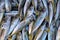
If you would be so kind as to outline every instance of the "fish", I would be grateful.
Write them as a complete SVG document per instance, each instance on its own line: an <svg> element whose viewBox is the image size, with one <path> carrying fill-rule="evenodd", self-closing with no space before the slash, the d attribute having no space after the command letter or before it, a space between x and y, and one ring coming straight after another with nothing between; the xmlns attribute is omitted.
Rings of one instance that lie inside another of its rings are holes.
<svg viewBox="0 0 60 40"><path fill-rule="evenodd" d="M29 34L31 34L33 27L34 22L31 22L29 25Z"/></svg>
<svg viewBox="0 0 60 40"><path fill-rule="evenodd" d="M47 13L48 16L48 9L47 0L42 0L44 7Z"/></svg>
<svg viewBox="0 0 60 40"><path fill-rule="evenodd" d="M11 10L11 4L9 0L5 0L5 4L6 12L10 12Z"/></svg>
<svg viewBox="0 0 60 40"><path fill-rule="evenodd" d="M55 0L48 0L48 2L53 2Z"/></svg>
<svg viewBox="0 0 60 40"><path fill-rule="evenodd" d="M32 0L26 0L23 11L25 17L28 7L29 9L30 3L31 5Z"/></svg>
<svg viewBox="0 0 60 40"><path fill-rule="evenodd" d="M16 38L16 34L12 36L12 40L15 40Z"/></svg>
<svg viewBox="0 0 60 40"><path fill-rule="evenodd" d="M21 13L19 10L20 14L20 20L21 22L24 18L23 9L21 9Z"/></svg>
<svg viewBox="0 0 60 40"><path fill-rule="evenodd" d="M23 28L22 32L23 40L27 40L25 38L25 28Z"/></svg>
<svg viewBox="0 0 60 40"><path fill-rule="evenodd" d="M40 39L43 40L45 40L47 36L47 32L45 31L44 31Z"/></svg>
<svg viewBox="0 0 60 40"><path fill-rule="evenodd" d="M34 7L32 5L27 11L27 13L26 18L27 18L33 14L34 12Z"/></svg>
<svg viewBox="0 0 60 40"><path fill-rule="evenodd" d="M42 35L45 29L46 25L45 24L41 26L41 30L37 36L36 40L38 40Z"/></svg>
<svg viewBox="0 0 60 40"><path fill-rule="evenodd" d="M24 40L28 40L28 36L27 38L28 34L27 36L27 31L25 32L26 29L24 27L22 31L23 39Z"/></svg>
<svg viewBox="0 0 60 40"><path fill-rule="evenodd" d="M60 5L58 4L60 4L60 0L0 0L0 40L60 40L59 38L59 34L60 22L60 11L59 13L60 9Z"/></svg>
<svg viewBox="0 0 60 40"><path fill-rule="evenodd" d="M1 40L2 31L3 31L1 27L0 28L0 38Z"/></svg>
<svg viewBox="0 0 60 40"><path fill-rule="evenodd" d="M60 27L59 25L56 37L56 40L60 40Z"/></svg>
<svg viewBox="0 0 60 40"><path fill-rule="evenodd" d="M34 33L39 27L40 26L45 18L47 13L46 12L43 13L42 11L41 15L37 18L37 21L35 22L34 27L36 27L33 29L32 33ZM43 14L44 14L44 15Z"/></svg>
<svg viewBox="0 0 60 40"><path fill-rule="evenodd" d="M60 13L59 14L60 6L60 0L59 0L57 4L57 7L55 17L55 22L57 20Z"/></svg>
<svg viewBox="0 0 60 40"><path fill-rule="evenodd" d="M43 9L43 5L42 0L38 0L38 9L39 11Z"/></svg>
<svg viewBox="0 0 60 40"><path fill-rule="evenodd" d="M47 9L48 8L47 5L47 0L42 0L43 3L45 8Z"/></svg>
<svg viewBox="0 0 60 40"><path fill-rule="evenodd" d="M32 0L32 3L35 9L36 11L37 9L37 3L38 5L37 0Z"/></svg>
<svg viewBox="0 0 60 40"><path fill-rule="evenodd" d="M0 5L0 13L5 12L4 5L5 5L3 1Z"/></svg>
<svg viewBox="0 0 60 40"><path fill-rule="evenodd" d="M12 7L18 7L18 4L15 3L11 3Z"/></svg>
<svg viewBox="0 0 60 40"><path fill-rule="evenodd" d="M12 11L8 13L5 13L5 16L14 16L18 15L18 11Z"/></svg>
<svg viewBox="0 0 60 40"><path fill-rule="evenodd" d="M13 20L9 30L8 35L10 35L16 26L19 21L19 18L17 18Z"/></svg>
<svg viewBox="0 0 60 40"><path fill-rule="evenodd" d="M53 24L51 24L50 27L50 31L48 33L48 40L55 40L56 30L56 26L55 28Z"/></svg>
<svg viewBox="0 0 60 40"><path fill-rule="evenodd" d="M4 15L4 13L0 13L0 22L1 22Z"/></svg>
<svg viewBox="0 0 60 40"><path fill-rule="evenodd" d="M24 27L25 26L29 24L30 24L31 20L32 22L34 18L33 14L32 16L28 17L29 18L24 20L20 23L19 23L13 31L11 35L12 35L19 31L23 29ZM23 24L24 24L24 25L23 26Z"/></svg>
<svg viewBox="0 0 60 40"><path fill-rule="evenodd" d="M18 8L18 12L20 16L20 20L23 20L24 17L23 8L25 4L26 0L19 0Z"/></svg>
<svg viewBox="0 0 60 40"><path fill-rule="evenodd" d="M23 40L23 37L21 32L20 31L17 35L16 40Z"/></svg>
<svg viewBox="0 0 60 40"><path fill-rule="evenodd" d="M10 27L10 23L11 17L7 16L6 17L5 21L6 19L5 23L1 24L3 25L2 28L4 30L2 36L1 40L7 40L7 35Z"/></svg>
<svg viewBox="0 0 60 40"><path fill-rule="evenodd" d="M24 39L29 40L27 32L25 32L25 36L26 38Z"/></svg>
<svg viewBox="0 0 60 40"><path fill-rule="evenodd" d="M24 5L26 1L27 0L19 0L18 9L19 13L19 15L21 11L24 6ZM23 3L22 4L22 2L23 2Z"/></svg>
<svg viewBox="0 0 60 40"><path fill-rule="evenodd" d="M12 1L18 5L18 1L16 0L14 0Z"/></svg>
<svg viewBox="0 0 60 40"><path fill-rule="evenodd" d="M49 26L51 24L53 17L53 7L51 1L49 4Z"/></svg>

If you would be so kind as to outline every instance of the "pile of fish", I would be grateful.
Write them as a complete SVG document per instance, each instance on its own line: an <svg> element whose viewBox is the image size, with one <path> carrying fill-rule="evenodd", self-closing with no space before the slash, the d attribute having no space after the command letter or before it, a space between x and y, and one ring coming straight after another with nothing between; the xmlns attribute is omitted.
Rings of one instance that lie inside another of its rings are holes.
<svg viewBox="0 0 60 40"><path fill-rule="evenodd" d="M60 0L0 0L0 40L60 40Z"/></svg>

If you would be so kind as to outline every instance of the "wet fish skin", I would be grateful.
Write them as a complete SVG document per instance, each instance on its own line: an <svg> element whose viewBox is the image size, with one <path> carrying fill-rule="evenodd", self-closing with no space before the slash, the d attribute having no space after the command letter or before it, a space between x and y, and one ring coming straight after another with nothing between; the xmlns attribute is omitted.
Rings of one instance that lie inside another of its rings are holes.
<svg viewBox="0 0 60 40"><path fill-rule="evenodd" d="M49 26L51 24L53 17L53 7L51 1L49 4Z"/></svg>
<svg viewBox="0 0 60 40"><path fill-rule="evenodd" d="M3 1L0 5L0 13L1 13L5 11L4 6L5 5Z"/></svg>
<svg viewBox="0 0 60 40"><path fill-rule="evenodd" d="M53 2L55 0L48 0L48 2Z"/></svg>
<svg viewBox="0 0 60 40"><path fill-rule="evenodd" d="M56 30L56 26L55 28L53 24L51 24L50 27L50 31L48 33L48 40L55 40L55 36L56 32L55 34Z"/></svg>
<svg viewBox="0 0 60 40"><path fill-rule="evenodd" d="M24 39L29 40L28 37L28 35L26 31L25 34L26 38Z"/></svg>
<svg viewBox="0 0 60 40"><path fill-rule="evenodd" d="M46 16L46 12L45 12L41 14L38 18L34 25L35 29L31 32L33 33L37 30L42 23ZM43 14L44 14L44 15L43 16Z"/></svg>
<svg viewBox="0 0 60 40"><path fill-rule="evenodd" d="M46 25L45 24L41 26L41 33L40 31L36 39L37 40L41 37L45 29Z"/></svg>
<svg viewBox="0 0 60 40"><path fill-rule="evenodd" d="M34 22L31 22L29 25L29 34L31 34Z"/></svg>
<svg viewBox="0 0 60 40"><path fill-rule="evenodd" d="M18 11L12 11L8 13L5 13L6 16L14 16L18 15Z"/></svg>
<svg viewBox="0 0 60 40"><path fill-rule="evenodd" d="M6 12L10 12L11 10L11 5L9 0L5 0L5 4Z"/></svg>
<svg viewBox="0 0 60 40"><path fill-rule="evenodd" d="M57 8L55 16L55 22L57 20L60 13L59 14L60 6L60 0L59 0L57 4Z"/></svg>
<svg viewBox="0 0 60 40"><path fill-rule="evenodd" d="M21 9L21 13L19 10L20 14L20 20L21 22L24 18L23 9Z"/></svg>
<svg viewBox="0 0 60 40"><path fill-rule="evenodd" d="M25 40L25 29L24 27L22 31L23 39L24 40Z"/></svg>
<svg viewBox="0 0 60 40"><path fill-rule="evenodd" d="M13 20L9 30L8 34L9 36L14 29L19 21L19 18L15 18L17 19Z"/></svg>
<svg viewBox="0 0 60 40"><path fill-rule="evenodd" d="M56 40L60 40L60 27L59 25L56 37Z"/></svg>
<svg viewBox="0 0 60 40"><path fill-rule="evenodd" d="M47 5L47 0L42 0L43 3L45 8L47 9L48 8Z"/></svg>
<svg viewBox="0 0 60 40"><path fill-rule="evenodd" d="M20 14L22 8L23 8L24 5L26 0L19 0L18 10Z"/></svg>
<svg viewBox="0 0 60 40"><path fill-rule="evenodd" d="M12 40L15 40L16 38L16 34L12 36Z"/></svg>
<svg viewBox="0 0 60 40"><path fill-rule="evenodd" d="M32 20L33 22L34 16L32 14L31 17L30 17L27 19L26 19L17 25L15 29L13 31L11 35L12 35L21 30L25 27L24 26L28 25ZM24 24L24 25L23 26L23 24Z"/></svg>
<svg viewBox="0 0 60 40"><path fill-rule="evenodd" d="M1 23L4 13L0 13L0 21Z"/></svg>
<svg viewBox="0 0 60 40"><path fill-rule="evenodd" d="M11 3L12 7L17 7L19 6L15 3Z"/></svg>
<svg viewBox="0 0 60 40"><path fill-rule="evenodd" d="M47 32L45 30L40 39L43 40L45 40L47 35Z"/></svg>
<svg viewBox="0 0 60 40"><path fill-rule="evenodd" d="M14 3L18 4L17 0L13 0Z"/></svg>
<svg viewBox="0 0 60 40"><path fill-rule="evenodd" d="M42 0L44 6L47 13L48 16L48 9L47 0Z"/></svg>
<svg viewBox="0 0 60 40"><path fill-rule="evenodd" d="M24 7L23 13L24 11L24 15L25 17L28 7L29 7L32 0L26 0Z"/></svg>
<svg viewBox="0 0 60 40"><path fill-rule="evenodd" d="M23 39L22 34L20 31L17 35L16 40L22 40Z"/></svg>
<svg viewBox="0 0 60 40"><path fill-rule="evenodd" d="M59 10L60 6L60 0L0 0L0 40L60 40L59 38L59 34L60 20L60 11L59 13L60 9Z"/></svg>
<svg viewBox="0 0 60 40"><path fill-rule="evenodd" d="M42 0L38 0L39 4L38 2L38 9L39 11L43 9L43 5Z"/></svg>
<svg viewBox="0 0 60 40"><path fill-rule="evenodd" d="M2 30L3 29L4 29L4 33L3 38L0 39L3 40L7 40L7 35L9 30L10 24L11 17L7 16L5 20L7 21L3 24Z"/></svg>
<svg viewBox="0 0 60 40"><path fill-rule="evenodd" d="M27 29L23 28L22 32L23 38L23 40L28 40L27 33L24 31Z"/></svg>
<svg viewBox="0 0 60 40"><path fill-rule="evenodd" d="M23 20L24 17L23 8L25 4L26 0L19 0L18 11L18 12L20 16L20 20Z"/></svg>
<svg viewBox="0 0 60 40"><path fill-rule="evenodd" d="M34 7L32 6L27 10L27 14L26 18L30 16L34 13Z"/></svg>
<svg viewBox="0 0 60 40"><path fill-rule="evenodd" d="M38 5L37 0L32 0L33 5L35 9L36 11L37 9L37 3Z"/></svg>

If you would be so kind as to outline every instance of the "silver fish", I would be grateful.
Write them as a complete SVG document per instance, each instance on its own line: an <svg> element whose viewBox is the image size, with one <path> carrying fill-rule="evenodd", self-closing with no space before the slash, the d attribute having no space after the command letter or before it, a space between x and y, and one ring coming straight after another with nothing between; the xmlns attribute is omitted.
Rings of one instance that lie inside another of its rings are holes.
<svg viewBox="0 0 60 40"><path fill-rule="evenodd" d="M47 35L47 33L48 32L44 31L40 39L43 40L45 40Z"/></svg>
<svg viewBox="0 0 60 40"><path fill-rule="evenodd" d="M4 37L0 39L3 40L7 40L7 35L9 30L10 24L11 17L9 16L7 16L5 20L7 21L3 24L2 30L3 28L4 30L4 35L1 37Z"/></svg>
<svg viewBox="0 0 60 40"><path fill-rule="evenodd" d="M24 5L26 0L19 0L18 10L19 12L20 13Z"/></svg>
<svg viewBox="0 0 60 40"><path fill-rule="evenodd" d="M42 23L45 18L47 14L46 12L42 13L41 14L38 18L34 25L35 29L31 32L33 33L37 30ZM44 14L44 15L43 16L43 14Z"/></svg>
<svg viewBox="0 0 60 40"><path fill-rule="evenodd" d="M29 25L29 34L31 34L34 22L31 22Z"/></svg>
<svg viewBox="0 0 60 40"><path fill-rule="evenodd" d="M27 32L25 32L25 34L26 38L24 39L29 40L28 37Z"/></svg>
<svg viewBox="0 0 60 40"><path fill-rule="evenodd" d="M38 0L38 10L42 10L43 9L43 5L42 0Z"/></svg>
<svg viewBox="0 0 60 40"><path fill-rule="evenodd" d="M9 30L8 35L10 35L16 26L19 21L19 18L17 18L13 20L11 26Z"/></svg>
<svg viewBox="0 0 60 40"><path fill-rule="evenodd" d="M55 40L55 36L54 38L55 32L54 34L55 28L54 29L53 24L51 24L50 27L50 31L48 33L48 40Z"/></svg>
<svg viewBox="0 0 60 40"><path fill-rule="evenodd" d="M24 40L28 40L27 33L26 34L25 29L24 27L22 31L23 39Z"/></svg>
<svg viewBox="0 0 60 40"><path fill-rule="evenodd" d="M0 13L0 21L1 23L4 13Z"/></svg>
<svg viewBox="0 0 60 40"><path fill-rule="evenodd" d="M14 3L18 4L17 0L13 0Z"/></svg>
<svg viewBox="0 0 60 40"><path fill-rule="evenodd" d="M34 11L34 7L32 6L27 10L27 14L26 18L32 15Z"/></svg>
<svg viewBox="0 0 60 40"><path fill-rule="evenodd" d="M45 8L49 8L47 6L47 0L42 0L43 3Z"/></svg>
<svg viewBox="0 0 60 40"><path fill-rule="evenodd" d="M54 1L57 5L58 0L54 0Z"/></svg>
<svg viewBox="0 0 60 40"><path fill-rule="evenodd" d="M25 40L25 28L23 28L22 32L23 40Z"/></svg>
<svg viewBox="0 0 60 40"><path fill-rule="evenodd" d="M17 35L16 40L23 40L22 33L20 31Z"/></svg>
<svg viewBox="0 0 60 40"><path fill-rule="evenodd" d="M32 0L26 0L24 7L24 15L25 17L28 7L29 7Z"/></svg>
<svg viewBox="0 0 60 40"><path fill-rule="evenodd" d="M48 11L47 0L42 0L43 3L46 11L47 13L48 16Z"/></svg>
<svg viewBox="0 0 60 40"><path fill-rule="evenodd" d="M60 40L60 26L59 26L56 37L56 40Z"/></svg>
<svg viewBox="0 0 60 40"><path fill-rule="evenodd" d="M53 17L53 7L51 1L49 4L49 26L51 24Z"/></svg>
<svg viewBox="0 0 60 40"><path fill-rule="evenodd" d="M57 4L57 10L55 16L55 22L57 20L60 13L59 14L60 8L60 0L59 0Z"/></svg>
<svg viewBox="0 0 60 40"><path fill-rule="evenodd" d="M19 6L15 3L11 3L12 7L16 7Z"/></svg>
<svg viewBox="0 0 60 40"><path fill-rule="evenodd" d="M18 15L18 11L12 11L8 13L5 13L6 16L14 16Z"/></svg>
<svg viewBox="0 0 60 40"><path fill-rule="evenodd" d="M36 39L37 40L41 37L45 29L46 25L45 24L41 26L41 33L40 31Z"/></svg>
<svg viewBox="0 0 60 40"><path fill-rule="evenodd" d="M3 31L1 27L0 28L0 38L1 40L2 31Z"/></svg>
<svg viewBox="0 0 60 40"><path fill-rule="evenodd" d="M20 21L23 20L24 17L23 12L23 11L22 8L20 12L19 10L20 14Z"/></svg>
<svg viewBox="0 0 60 40"><path fill-rule="evenodd" d="M32 22L34 18L34 15L31 15L31 16L24 20L16 26L16 27L13 31L11 35L12 35L19 31L23 29L24 27L25 26L29 24L30 24L31 20ZM24 24L24 25L23 26L23 24Z"/></svg>
<svg viewBox="0 0 60 40"><path fill-rule="evenodd" d="M5 0L5 4L6 12L10 12L11 8L11 5L9 0Z"/></svg>
<svg viewBox="0 0 60 40"><path fill-rule="evenodd" d="M33 5L35 9L36 11L37 9L37 3L38 5L37 0L32 0Z"/></svg>
<svg viewBox="0 0 60 40"><path fill-rule="evenodd" d="M5 5L3 1L0 5L0 13L5 11L4 6Z"/></svg>
<svg viewBox="0 0 60 40"><path fill-rule="evenodd" d="M12 40L15 40L16 38L16 34L12 36Z"/></svg>

